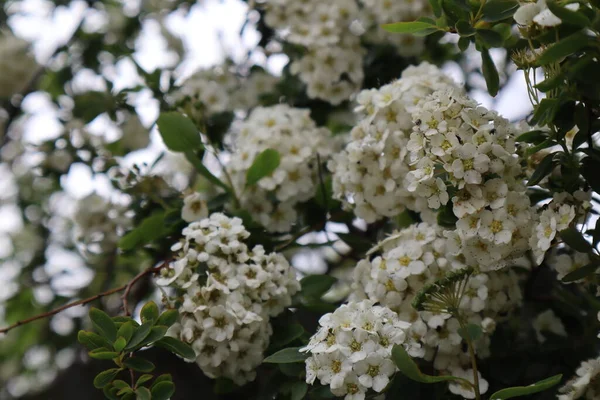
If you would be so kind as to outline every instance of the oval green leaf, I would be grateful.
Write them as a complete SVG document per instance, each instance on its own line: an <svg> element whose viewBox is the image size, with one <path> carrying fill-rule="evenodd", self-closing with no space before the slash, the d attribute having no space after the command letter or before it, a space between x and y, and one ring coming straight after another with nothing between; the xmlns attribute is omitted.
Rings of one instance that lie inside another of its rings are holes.
<svg viewBox="0 0 600 400"><path fill-rule="evenodd" d="M113 368L104 371L100 373L95 377L93 382L94 386L95 387L99 389L103 388L109 384L117 375L121 370L122 369L117 368Z"/></svg>
<svg viewBox="0 0 600 400"><path fill-rule="evenodd" d="M261 179L272 174L279 165L280 163L280 154L276 150L270 149L266 149L256 156L246 175L246 186L251 186L257 183Z"/></svg>
<svg viewBox="0 0 600 400"><path fill-rule="evenodd" d="M116 340L117 333L117 329L115 324L111 318L104 312L94 307L92 307L89 312L89 315L94 327L102 337L106 338L108 341L113 342Z"/></svg>
<svg viewBox="0 0 600 400"><path fill-rule="evenodd" d="M161 114L156 122L161 136L165 144L168 149L177 152L182 152L194 150L202 147L202 142L201 137L194 123L186 116L177 112L166 112Z"/></svg>
<svg viewBox="0 0 600 400"><path fill-rule="evenodd" d="M156 346L164 348L169 351L185 359L192 360L196 360L196 354L194 350L187 344L181 341L171 337L165 337L154 343Z"/></svg>
<svg viewBox="0 0 600 400"><path fill-rule="evenodd" d="M558 374L528 386L514 387L503 389L494 393L490 396L490 400L503 400L515 397L523 396L532 394L540 392L548 389L556 385L560 382L562 378L562 374Z"/></svg>
<svg viewBox="0 0 600 400"><path fill-rule="evenodd" d="M276 364L285 363L294 363L303 362L310 356L306 353L299 352L300 347L293 347L281 350L271 355L263 360L263 363L272 363Z"/></svg>
<svg viewBox="0 0 600 400"><path fill-rule="evenodd" d="M168 400L175 392L175 386L172 382L168 381L163 381L153 385L151 390L152 400Z"/></svg>
<svg viewBox="0 0 600 400"><path fill-rule="evenodd" d="M123 365L128 368L138 372L148 373L154 371L155 367L153 363L147 360L140 357L130 357L123 361Z"/></svg>

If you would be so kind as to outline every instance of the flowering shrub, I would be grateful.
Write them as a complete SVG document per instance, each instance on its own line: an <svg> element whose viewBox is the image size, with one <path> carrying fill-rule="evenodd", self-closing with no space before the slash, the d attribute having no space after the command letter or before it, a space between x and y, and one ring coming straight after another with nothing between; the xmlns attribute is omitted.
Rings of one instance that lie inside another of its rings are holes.
<svg viewBox="0 0 600 400"><path fill-rule="evenodd" d="M111 400L226 399L507 399L515 397L600 400L599 202L600 60L600 2L563 0L417 0L241 1L247 17L239 33L251 47L243 58L235 51L221 63L192 71L193 51L171 21L195 16L203 5L191 0L41 2L50 16L81 9L80 22L66 42L45 55L43 43L24 40L16 27L30 15L26 0L11 0L0 5L0 189L0 303L0 400L104 397ZM141 46L151 33L162 36L163 56L160 67L148 71ZM515 99L519 83L528 96L528 108L513 111L502 105Z"/></svg>

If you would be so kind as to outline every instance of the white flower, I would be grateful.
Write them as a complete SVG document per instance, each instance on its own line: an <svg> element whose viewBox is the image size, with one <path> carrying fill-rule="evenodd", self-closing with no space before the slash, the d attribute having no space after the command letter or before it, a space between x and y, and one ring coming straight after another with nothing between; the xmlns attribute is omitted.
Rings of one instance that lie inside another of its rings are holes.
<svg viewBox="0 0 600 400"><path fill-rule="evenodd" d="M485 210L480 213L481 225L478 232L481 237L485 239L493 242L496 244L505 244L510 242L512 237L512 233L515 228L515 224L509 219L507 214L503 209L491 211Z"/></svg>
<svg viewBox="0 0 600 400"><path fill-rule="evenodd" d="M546 340L545 336L540 332L544 331L551 332L553 334L566 337L567 333L563 324L561 320L555 314L553 310L549 309L537 315L537 316L533 322L533 326L536 333L537 340L542 343Z"/></svg>
<svg viewBox="0 0 600 400"><path fill-rule="evenodd" d="M449 385L449 390L453 393L457 395L461 396L466 399L475 399L475 393L472 387L463 382L459 381L452 381ZM464 370L460 368L455 368L451 370L451 375L462 378L472 383L474 382L473 371L472 369ZM479 388L480 394L483 394L487 392L489 385L487 381L483 379L480 372L478 372Z"/></svg>
<svg viewBox="0 0 600 400"><path fill-rule="evenodd" d="M184 205L182 209L181 216L184 221L189 222L197 221L207 217L208 215L208 208L206 203L202 197L203 196L199 193L196 192L189 195L184 198Z"/></svg>
<svg viewBox="0 0 600 400"><path fill-rule="evenodd" d="M583 361L576 372L576 376L570 380L567 384L559 389L558 400L574 400L582 398L591 400L600 397L600 388L598 384L598 377L600 374L600 358Z"/></svg>
<svg viewBox="0 0 600 400"><path fill-rule="evenodd" d="M385 358L378 354L371 354L365 359L359 362L354 366L354 370L359 377L358 379L361 384L367 388L371 388L379 393L388 385L391 376L395 373L396 369L395 365L389 358Z"/></svg>

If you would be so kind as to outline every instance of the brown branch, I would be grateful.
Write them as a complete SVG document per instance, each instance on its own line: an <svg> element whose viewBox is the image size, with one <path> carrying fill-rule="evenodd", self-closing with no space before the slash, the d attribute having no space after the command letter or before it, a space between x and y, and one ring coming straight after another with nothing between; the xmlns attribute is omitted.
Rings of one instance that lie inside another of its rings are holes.
<svg viewBox="0 0 600 400"><path fill-rule="evenodd" d="M124 311L127 316L131 315L129 311L128 301L128 297L134 285L141 279L149 273L157 273L170 262L165 260L160 266L152 268L147 269L143 271L137 275L128 283L122 287L122 290L125 290L122 296L123 308Z"/></svg>
<svg viewBox="0 0 600 400"><path fill-rule="evenodd" d="M26 324L55 315L67 309L80 305L84 305L106 296L108 296L125 290L125 293L123 297L123 301L124 309L127 310L127 302L126 297L134 284L146 275L156 273L169 263L165 262L161 266L149 268L141 272L132 279L131 281L124 285L93 296L88 298L69 303L52 310L17 322L7 327L0 329L0 334L4 334L13 329Z"/></svg>

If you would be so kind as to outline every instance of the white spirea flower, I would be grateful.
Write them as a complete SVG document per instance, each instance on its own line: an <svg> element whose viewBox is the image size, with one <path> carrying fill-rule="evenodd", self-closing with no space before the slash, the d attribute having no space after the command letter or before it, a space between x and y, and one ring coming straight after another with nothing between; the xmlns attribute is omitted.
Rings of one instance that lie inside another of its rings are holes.
<svg viewBox="0 0 600 400"><path fill-rule="evenodd" d="M455 251L454 240L448 237L439 226L423 223L419 223L392 234L368 252L369 257L358 262L354 270L353 294L349 297L351 301L367 299L389 308L398 314L399 319L411 324L406 333L405 345L410 356L433 361L434 368L444 373L453 368L462 369L468 367L470 361L468 353L463 350L463 340L459 334L460 322L449 315L415 310L411 304L416 294L426 286L432 284L450 272L465 268L465 257ZM514 271L508 268L502 270L472 274L468 280L460 304L461 312L469 322L485 326L486 330L477 343L477 354L481 359L489 355L490 338L496 323L511 314L522 302L520 282ZM352 316L346 314L339 320L342 325L352 323ZM359 383L367 386L365 379Z"/></svg>
<svg viewBox="0 0 600 400"><path fill-rule="evenodd" d="M373 301L363 300L342 305L332 313L326 314L319 320L319 329L311 338L308 345L299 351L309 352L310 356L306 361L306 382L312 385L317 378L323 384L330 386L332 393L338 396L344 396L345 400L364 399L366 393L370 388L379 394L386 386L397 369L391 359L391 350L394 345L403 343L405 339L405 331L411 324L399 320L398 315L387 307L375 306Z"/></svg>
<svg viewBox="0 0 600 400"><path fill-rule="evenodd" d="M314 195L319 183L318 170L318 162L327 158L332 151L334 141L326 128L319 128L310 117L309 110L292 108L286 105L278 105L269 107L259 107L252 111L246 120L229 135L228 139L235 147L227 168L244 209L248 210L254 218L270 231L283 232L288 231L297 218L295 204L309 199ZM258 155L266 149L272 149L280 154L280 164L271 175L261 179L254 185L246 187L246 173Z"/></svg>
<svg viewBox="0 0 600 400"><path fill-rule="evenodd" d="M526 3L521 5L515 13L513 17L518 24L524 26L531 26L535 24L542 27L553 27L561 24L563 22L551 12L548 8L545 0L537 0L537 3ZM572 11L578 11L580 4L578 3L572 3L567 5L564 7Z"/></svg>
<svg viewBox="0 0 600 400"><path fill-rule="evenodd" d="M347 209L353 209L357 216L371 222L384 217L392 217L403 211L405 207L418 211L429 208L426 199L423 204L417 204L414 195L407 190L409 183L407 176L412 168L407 149L412 122L410 113L415 110L424 98L436 90L455 86L453 82L432 64L423 63L418 66L405 68L400 79L379 89L364 90L358 96L356 110L362 118L351 132L351 139L344 151L334 156L327 166L333 174L333 190L335 197L341 200ZM421 189L423 199L427 198L434 207L448 203L448 195L444 188L434 179L428 186ZM429 176L433 169L432 165L419 165L417 173L421 176Z"/></svg>
<svg viewBox="0 0 600 400"><path fill-rule="evenodd" d="M559 250L553 249L553 250L547 260L547 264L557 272L557 279L562 281L562 280L566 275L579 269L589 264L590 264L590 259L588 254L574 251L559 254ZM570 284L576 282L582 282L586 279L584 278L575 281L563 282L566 284Z"/></svg>
<svg viewBox="0 0 600 400"><path fill-rule="evenodd" d="M195 192L184 197L184 205L182 209L181 216L184 221L189 222L197 221L207 217L208 215L208 207L205 201L200 193Z"/></svg>
<svg viewBox="0 0 600 400"><path fill-rule="evenodd" d="M598 379L600 374L600 358L586 360L582 362L580 366L576 371L576 376L571 379L566 385L559 389L558 400L576 400L578 399L593 400L600 398L600 379Z"/></svg>
<svg viewBox="0 0 600 400"><path fill-rule="evenodd" d="M475 399L475 393L472 387L460 381L452 381L449 385L449 390L453 393L457 395L461 396L465 399ZM473 370L471 369L465 370L456 368L452 370L452 376L460 377L472 383L474 382ZM482 377L480 372L478 372L479 390L480 394L484 394L488 391L489 386L488 382L484 379Z"/></svg>
<svg viewBox="0 0 600 400"><path fill-rule="evenodd" d="M259 104L259 96L272 92L278 79L261 70L254 71L246 77L235 74L229 64L224 64L212 68L199 70L182 82L178 88L173 94L173 102L180 107L191 117L200 121L211 116L225 111L248 110Z"/></svg>
<svg viewBox="0 0 600 400"><path fill-rule="evenodd" d="M32 78L38 68L38 64L33 56L29 51L30 44L24 40L11 35L10 33L3 34L0 31L0 98L9 98L15 94L20 93L27 85Z"/></svg>
<svg viewBox="0 0 600 400"><path fill-rule="evenodd" d="M175 261L161 271L157 284L175 289L174 296L169 302L179 301L180 321L170 330L171 334L190 344L196 352L196 361L206 375L210 377L226 377L241 385L255 378L255 368L263 361L263 352L267 348L272 330L269 319L283 312L291 303L291 297L301 288L293 270L283 255L276 253L266 254L261 245L250 250L244 242L250 236L239 218L230 218L220 213L213 213L207 218L191 223L182 231L184 239L171 248L177 255Z"/></svg>
<svg viewBox="0 0 600 400"><path fill-rule="evenodd" d="M533 327L536 333L536 337L539 342L542 343L546 341L546 337L541 333L544 331L553 333L553 334L566 337L567 333L565 328L561 320L556 315L553 310L549 309L539 314L538 315L533 322Z"/></svg>

